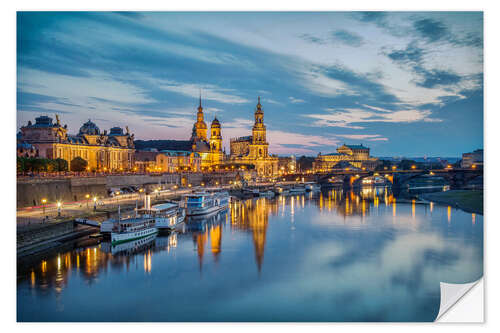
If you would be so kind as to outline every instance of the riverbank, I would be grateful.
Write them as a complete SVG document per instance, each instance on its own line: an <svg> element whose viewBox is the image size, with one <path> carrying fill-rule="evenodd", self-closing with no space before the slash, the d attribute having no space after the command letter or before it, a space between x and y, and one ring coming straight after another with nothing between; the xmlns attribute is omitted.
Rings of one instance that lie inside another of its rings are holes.
<svg viewBox="0 0 500 333"><path fill-rule="evenodd" d="M463 210L469 212L483 215L483 191L465 190L450 190L450 191L431 193L420 194L418 198L441 204L449 205Z"/></svg>

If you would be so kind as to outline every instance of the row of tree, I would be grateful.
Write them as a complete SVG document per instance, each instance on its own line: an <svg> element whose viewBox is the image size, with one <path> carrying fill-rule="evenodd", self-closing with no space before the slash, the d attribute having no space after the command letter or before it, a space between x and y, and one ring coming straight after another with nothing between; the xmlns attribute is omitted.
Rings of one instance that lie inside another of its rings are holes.
<svg viewBox="0 0 500 333"><path fill-rule="evenodd" d="M59 158L55 159L37 158L25 157L17 157L17 172L61 172L68 171L70 165L71 171L78 172L85 171L88 165L87 161L80 157L76 157L71 161L69 167L67 161L63 159Z"/></svg>

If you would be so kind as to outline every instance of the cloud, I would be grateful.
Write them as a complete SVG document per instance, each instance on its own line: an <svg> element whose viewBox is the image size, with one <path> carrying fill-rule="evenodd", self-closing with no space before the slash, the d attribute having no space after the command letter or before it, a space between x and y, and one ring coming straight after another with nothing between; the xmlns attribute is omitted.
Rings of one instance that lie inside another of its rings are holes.
<svg viewBox="0 0 500 333"><path fill-rule="evenodd" d="M384 137L379 134L372 134L374 135L368 134L338 134L335 136L350 139L358 140L371 141L388 141L388 138Z"/></svg>
<svg viewBox="0 0 500 333"><path fill-rule="evenodd" d="M267 137L270 144L270 148L273 152L281 154L296 153L306 153L304 154L315 152L319 148L323 146L328 146L335 147L341 142L334 137L329 137L318 135L310 135L277 130L267 130ZM299 146L302 147L300 150Z"/></svg>
<svg viewBox="0 0 500 333"><path fill-rule="evenodd" d="M295 98L291 96L290 95L289 99L291 103L295 104L300 103L304 103L305 101L301 99Z"/></svg>
<svg viewBox="0 0 500 333"><path fill-rule="evenodd" d="M376 123L380 122L391 123L407 123L424 121L425 122L440 122L440 119L430 118L432 113L428 110L403 110L390 112L377 112L370 110L355 108L338 109L330 108L326 108L327 114L315 114L305 115L305 117L316 119L311 126L323 127L321 126L348 128L355 129L363 129L363 127L356 124L369 123Z"/></svg>
<svg viewBox="0 0 500 333"><path fill-rule="evenodd" d="M250 101L233 93L236 91L234 89L224 88L211 84L182 83L174 81L164 81L158 88L165 90L170 91L194 98L198 98L202 93L202 99L207 100L211 100L227 104L238 104L247 103Z"/></svg>
<svg viewBox="0 0 500 333"><path fill-rule="evenodd" d="M335 41L338 41L346 45L350 46L357 47L361 46L364 42L362 37L357 34L341 29L342 30L337 30L332 32L332 36Z"/></svg>

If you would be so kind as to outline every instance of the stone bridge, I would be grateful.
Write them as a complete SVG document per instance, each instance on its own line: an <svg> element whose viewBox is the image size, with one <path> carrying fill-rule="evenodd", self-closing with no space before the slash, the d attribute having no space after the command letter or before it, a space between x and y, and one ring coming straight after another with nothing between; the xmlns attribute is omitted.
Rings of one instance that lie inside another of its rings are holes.
<svg viewBox="0 0 500 333"><path fill-rule="evenodd" d="M424 170L394 170L372 171L361 170L357 171L345 170L328 172L327 173L290 175L286 176L286 180L295 180L314 181L323 184L330 183L332 178L336 179L344 188L353 188L361 186L363 179L367 177L378 176L384 177L392 185L393 189L402 188L412 179L427 175L444 178L449 184L451 188L460 188L466 186L472 180L483 175L483 170L479 169L473 169L452 168L448 169Z"/></svg>

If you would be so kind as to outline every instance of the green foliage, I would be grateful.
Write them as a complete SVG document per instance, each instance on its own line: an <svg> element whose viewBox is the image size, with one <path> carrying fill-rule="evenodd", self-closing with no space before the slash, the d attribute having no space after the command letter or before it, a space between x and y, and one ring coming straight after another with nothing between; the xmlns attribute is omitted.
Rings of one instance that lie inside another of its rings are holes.
<svg viewBox="0 0 500 333"><path fill-rule="evenodd" d="M54 160L56 163L57 167L57 171L68 171L68 162L66 160L59 158L58 158Z"/></svg>
<svg viewBox="0 0 500 333"><path fill-rule="evenodd" d="M87 161L80 157L76 157L71 161L70 166L71 171L79 172L87 170L86 169L88 164Z"/></svg>
<svg viewBox="0 0 500 333"><path fill-rule="evenodd" d="M53 172L68 171L68 164L66 160L58 158L58 159L32 158L33 157L17 157L17 161L16 166L17 172Z"/></svg>

